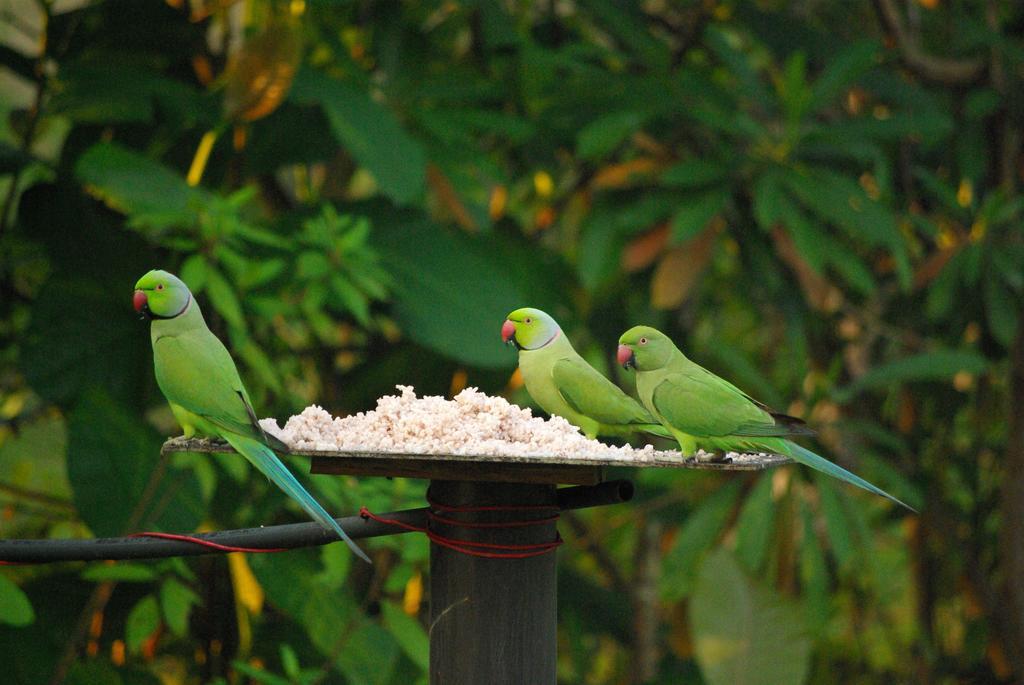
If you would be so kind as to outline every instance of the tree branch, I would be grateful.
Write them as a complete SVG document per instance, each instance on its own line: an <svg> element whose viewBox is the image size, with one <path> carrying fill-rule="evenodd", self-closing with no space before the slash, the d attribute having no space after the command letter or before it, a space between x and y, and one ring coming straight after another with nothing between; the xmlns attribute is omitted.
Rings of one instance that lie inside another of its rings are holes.
<svg viewBox="0 0 1024 685"><path fill-rule="evenodd" d="M1001 557L1002 609L999 613L1003 614L1004 644L1008 647L1007 654L1019 682L1024 682L1024 650L1012 648L1012 645L1024 645L1024 585L1021 581L1024 576L1024 535L1020 532L1024 518L1024 312L1020 312L1017 334L1010 355L1010 395L1008 411L1008 431L1004 473L1002 479L1000 537Z"/></svg>
<svg viewBox="0 0 1024 685"><path fill-rule="evenodd" d="M986 68L985 60L978 58L956 59L936 56L928 53L918 45L916 37L905 26L898 10L892 0L873 0L877 15L884 29L894 41L905 66L920 77L943 85L952 86L965 85L979 80Z"/></svg>

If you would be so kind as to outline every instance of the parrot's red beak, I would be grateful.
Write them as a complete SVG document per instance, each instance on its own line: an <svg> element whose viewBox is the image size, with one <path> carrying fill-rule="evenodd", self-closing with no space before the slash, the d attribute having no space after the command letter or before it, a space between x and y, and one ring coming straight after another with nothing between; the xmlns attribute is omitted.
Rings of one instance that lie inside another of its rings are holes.
<svg viewBox="0 0 1024 685"><path fill-rule="evenodd" d="M502 324L501 332L502 340L507 344L511 344L516 345L515 335L516 331L515 325L511 320L507 320Z"/></svg>
<svg viewBox="0 0 1024 685"><path fill-rule="evenodd" d="M147 295L141 290L135 290L133 298L133 307L137 312L142 313L144 308L147 304Z"/></svg>
<svg viewBox="0 0 1024 685"><path fill-rule="evenodd" d="M617 362L627 369L635 368L635 358L633 350L628 346L620 344L617 349Z"/></svg>

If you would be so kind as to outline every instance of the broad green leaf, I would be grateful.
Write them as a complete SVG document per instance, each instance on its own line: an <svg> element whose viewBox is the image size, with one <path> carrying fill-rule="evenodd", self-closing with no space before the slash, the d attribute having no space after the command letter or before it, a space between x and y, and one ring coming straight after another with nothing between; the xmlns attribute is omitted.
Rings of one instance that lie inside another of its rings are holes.
<svg viewBox="0 0 1024 685"><path fill-rule="evenodd" d="M810 109L815 110L827 104L853 83L859 77L878 62L881 56L881 47L874 40L863 40L848 45L830 57L826 68L813 84Z"/></svg>
<svg viewBox="0 0 1024 685"><path fill-rule="evenodd" d="M715 492L687 517L672 547L665 556L663 563L665 574L660 578L659 592L664 601L675 602L689 595L693 590L699 559L718 537L738 497L741 487L741 480L734 479Z"/></svg>
<svg viewBox="0 0 1024 685"><path fill-rule="evenodd" d="M809 167L801 172L788 173L784 177L786 184L796 197L810 210L826 221L833 223L844 230L849 236L869 246L887 248L896 263L897 271L903 285L909 286L911 276L904 243L895 216L886 206L870 198L857 181L824 167Z"/></svg>
<svg viewBox="0 0 1024 685"><path fill-rule="evenodd" d="M773 538L772 533L775 516L775 506L772 500L772 472L760 474L754 487L748 495L740 512L736 527L736 544L735 555L737 560L751 573L759 572Z"/></svg>
<svg viewBox="0 0 1024 685"><path fill-rule="evenodd" d="M297 655L294 650L289 644L284 643L279 646L279 653L285 674L290 678L294 680L299 676L301 670Z"/></svg>
<svg viewBox="0 0 1024 685"><path fill-rule="evenodd" d="M28 597L23 590L14 583L4 574L0 572L0 622L19 627L31 624L35 619L35 613Z"/></svg>
<svg viewBox="0 0 1024 685"><path fill-rule="evenodd" d="M111 581L124 582L148 582L156 578L156 573L150 566L128 563L118 563L110 564L102 562L88 566L80 576L85 580L93 582Z"/></svg>
<svg viewBox="0 0 1024 685"><path fill-rule="evenodd" d="M143 378L152 373L148 326L140 321L130 307L132 281L122 283L122 289L115 289L114 284L71 276L53 278L44 288L36 301L22 354L23 369L32 388L47 399L69 405L86 389L101 386L115 396L126 400L137 392Z"/></svg>
<svg viewBox="0 0 1024 685"><path fill-rule="evenodd" d="M515 364L515 355L502 345L496 331L507 313L528 303L548 311L557 312L552 299L557 287L551 285L556 268L538 251L522 244L494 237L485 240L448 231L434 224L418 213L402 212L386 219L374 218L374 244L394 278L395 315L404 332L418 343L459 361L481 367L506 368Z"/></svg>
<svg viewBox="0 0 1024 685"><path fill-rule="evenodd" d="M843 494L837 488L830 476L815 472L814 477L817 484L820 497L820 507L826 523L830 548L842 573L849 571L857 554L857 547L854 540L854 535L843 505Z"/></svg>
<svg viewBox="0 0 1024 685"><path fill-rule="evenodd" d="M182 637L188 635L188 621L193 605L198 604L200 600L196 593L176 579L172 577L164 581L161 585L159 594L162 613L166 624L173 634Z"/></svg>
<svg viewBox="0 0 1024 685"><path fill-rule="evenodd" d="M158 529L185 532L193 530L206 512L196 477L192 472L171 468L160 469L161 477L154 487L147 487L158 467L161 439L142 419L97 388L86 393L77 403L69 418L68 476L73 490L75 505L80 515L96 536L114 536L144 530Z"/></svg>
<svg viewBox="0 0 1024 685"><path fill-rule="evenodd" d="M32 162L34 158L20 149L12 146L4 142L0 142L0 176L6 175L19 170L28 164Z"/></svg>
<svg viewBox="0 0 1024 685"><path fill-rule="evenodd" d="M208 264L206 271L206 292L215 310L222 315L231 326L241 329L245 329L245 320L240 303L233 287L228 281L212 264Z"/></svg>
<svg viewBox="0 0 1024 685"><path fill-rule="evenodd" d="M869 295L875 291L876 285L872 272L860 259L857 255L849 251L844 253L837 249L828 254L828 263L843 279L849 286L865 295ZM841 249L840 243L830 241L826 238L822 241L822 245Z"/></svg>
<svg viewBox="0 0 1024 685"><path fill-rule="evenodd" d="M176 123L183 127L194 125L199 116L208 121L212 116L201 94L181 81L174 80L143 66L111 59L111 63L83 64L62 64L59 75L60 87L48 104L50 112L81 123L104 125L127 123L144 123L152 121L159 105L166 115L172 115Z"/></svg>
<svg viewBox="0 0 1024 685"><path fill-rule="evenodd" d="M768 171L759 175L754 183L752 196L753 204L752 210L759 227L766 232L773 230L780 221L784 221L781 204L785 199L782 195L782 190L777 173Z"/></svg>
<svg viewBox="0 0 1024 685"><path fill-rule="evenodd" d="M815 633L825 625L829 614L829 581L824 553L815 530L813 515L807 503L802 501L800 506L803 530L800 552L799 569L807 625Z"/></svg>
<svg viewBox="0 0 1024 685"><path fill-rule="evenodd" d="M984 87L975 89L970 92L965 99L964 104L964 115L969 119L978 120L982 120L994 114L1003 104L1003 97L993 88Z"/></svg>
<svg viewBox="0 0 1024 685"><path fill-rule="evenodd" d="M981 374L988 369L988 361L979 353L968 350L935 350L905 357L873 368L850 384L835 391L835 398L842 403L848 402L863 391L879 389L891 389L904 382L951 380L956 373L963 371L974 374Z"/></svg>
<svg viewBox="0 0 1024 685"><path fill-rule="evenodd" d="M358 625L350 634L340 654L335 661L336 666L343 673L350 683L359 683L363 685L386 685L391 679L397 665L399 654L399 646L395 638L378 624L364 619L359 621Z"/></svg>
<svg viewBox="0 0 1024 685"><path fill-rule="evenodd" d="M1018 299L1012 291L1002 283L1001 275L997 271L989 272L984 280L984 299L986 318L989 329L997 341L1005 347L1010 348L1018 329L1020 305Z"/></svg>
<svg viewBox="0 0 1024 685"><path fill-rule="evenodd" d="M676 243L685 242L705 229L712 218L724 210L730 196L728 188L716 188L688 196L680 201L679 206L672 220L671 227L672 241Z"/></svg>
<svg viewBox="0 0 1024 685"><path fill-rule="evenodd" d="M201 255L195 254L188 257L183 263L178 273L179 276L193 294L197 294L201 292L205 286L208 271L205 257Z"/></svg>
<svg viewBox="0 0 1024 685"><path fill-rule="evenodd" d="M126 645L130 653L138 653L144 641L158 629L160 621L160 613L156 597L152 595L147 595L137 603L129 613L126 621L125 636Z"/></svg>
<svg viewBox="0 0 1024 685"><path fill-rule="evenodd" d="M581 284L588 290L595 290L607 282L618 272L624 240L613 217L595 210L585 223L579 245L576 266Z"/></svg>
<svg viewBox="0 0 1024 685"><path fill-rule="evenodd" d="M687 188L693 189L706 187L712 185L719 185L726 179L730 170L728 165L722 161L694 158L677 163L665 171L660 178L660 183L664 186Z"/></svg>
<svg viewBox="0 0 1024 685"><path fill-rule="evenodd" d="M709 685L801 685L809 674L811 645L800 609L791 602L771 589L756 584L744 575L740 567L727 551L719 549L707 557L701 567L690 605L690 620L697 660Z"/></svg>
<svg viewBox="0 0 1024 685"><path fill-rule="evenodd" d="M145 228L163 229L169 227L189 224L196 219L196 209L208 200L204 191L188 186L183 177L151 158L117 144L102 142L90 147L78 160L75 166L75 175L88 191L117 211L128 215L132 225Z"/></svg>
<svg viewBox="0 0 1024 685"><path fill-rule="evenodd" d="M232 667L236 670L252 679L252 681L266 685L294 685L295 680L279 676L269 671L239 660L233 662Z"/></svg>
<svg viewBox="0 0 1024 685"><path fill-rule="evenodd" d="M429 667L429 639L422 625L414 618L408 615L394 602L384 602L382 606L384 624L405 654L418 666L425 672Z"/></svg>
<svg viewBox="0 0 1024 685"><path fill-rule="evenodd" d="M109 662L97 659L83 661L76 661L70 669L65 681L66 685L123 685L124 682L119 672Z"/></svg>
<svg viewBox="0 0 1024 685"><path fill-rule="evenodd" d="M591 160L599 159L611 152L625 139L643 125L644 117L640 112L629 110L606 114L594 120L579 132L577 139L577 153L581 158Z"/></svg>
<svg viewBox="0 0 1024 685"><path fill-rule="evenodd" d="M405 131L392 111L373 100L365 91L350 84L330 78L318 72L308 69L298 72L292 87L291 98L300 104L318 104L324 109L335 136L354 158L374 176L382 191L399 204L408 204L419 198L425 189L426 169L426 157L421 145Z"/></svg>

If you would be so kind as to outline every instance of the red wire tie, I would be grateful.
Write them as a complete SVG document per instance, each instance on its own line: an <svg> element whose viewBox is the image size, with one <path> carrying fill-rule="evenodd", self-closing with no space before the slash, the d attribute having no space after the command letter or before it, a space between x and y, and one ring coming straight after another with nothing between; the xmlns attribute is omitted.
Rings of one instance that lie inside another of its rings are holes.
<svg viewBox="0 0 1024 685"><path fill-rule="evenodd" d="M443 536L428 527L420 527L393 519L388 519L375 515L364 506L359 511L360 516L382 523L425 534L431 542L467 555L484 558L517 559L533 557L548 553L562 544L562 539L556 534L556 539L550 542L516 545L466 541ZM532 520L506 522L464 522L437 515L432 511L428 511L428 520L450 525L471 528L506 528L536 525L553 522L558 519L558 515ZM431 507L452 512L507 511L558 510L557 505L485 506L478 507L442 505L428 500ZM500 552L490 552L485 550L503 550Z"/></svg>
<svg viewBox="0 0 1024 685"><path fill-rule="evenodd" d="M140 532L126 536L134 538L140 537L164 539L191 543L220 551L231 552L268 553L287 551L288 548L254 548L225 545L202 538L187 535L155 532Z"/></svg>

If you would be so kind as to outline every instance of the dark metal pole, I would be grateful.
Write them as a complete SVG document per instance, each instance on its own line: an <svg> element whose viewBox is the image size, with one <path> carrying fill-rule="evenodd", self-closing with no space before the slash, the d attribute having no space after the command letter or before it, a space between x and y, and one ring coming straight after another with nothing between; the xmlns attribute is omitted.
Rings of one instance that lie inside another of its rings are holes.
<svg viewBox="0 0 1024 685"><path fill-rule="evenodd" d="M494 559L471 556L432 542L430 549L430 685L478 684L497 685L547 685L556 683L556 630L557 626L556 551L521 559ZM431 502L451 506L557 505L555 486L532 484L432 481L429 492ZM506 545L538 544L556 540L556 522L516 527L471 528L434 522L431 529L447 538ZM470 523L504 523L551 516L554 511L529 511L444 512L444 517Z"/></svg>

